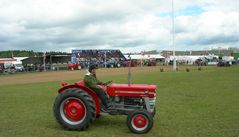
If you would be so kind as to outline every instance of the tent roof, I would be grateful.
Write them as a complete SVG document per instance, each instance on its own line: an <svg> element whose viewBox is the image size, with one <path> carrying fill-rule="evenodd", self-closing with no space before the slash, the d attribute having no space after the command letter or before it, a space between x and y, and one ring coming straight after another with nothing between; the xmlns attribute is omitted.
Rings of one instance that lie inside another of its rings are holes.
<svg viewBox="0 0 239 137"><path fill-rule="evenodd" d="M147 54L143 55L141 54L138 54L134 55L130 55L131 59L138 59L136 60L143 59L163 59L164 57L160 54ZM129 55L126 54L124 55L126 59L129 59Z"/></svg>

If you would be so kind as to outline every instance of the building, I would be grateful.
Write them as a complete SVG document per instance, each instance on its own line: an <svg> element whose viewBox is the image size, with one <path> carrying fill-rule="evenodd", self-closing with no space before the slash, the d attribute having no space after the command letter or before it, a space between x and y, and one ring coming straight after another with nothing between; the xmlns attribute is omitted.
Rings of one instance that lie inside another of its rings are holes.
<svg viewBox="0 0 239 137"><path fill-rule="evenodd" d="M49 53L44 56L40 57L30 57L22 60L22 63L25 68L29 71L36 70L43 70L44 68L44 63L46 69L56 70L63 69L67 69L67 65L71 60L71 54L69 53Z"/></svg>
<svg viewBox="0 0 239 137"><path fill-rule="evenodd" d="M17 60L18 59L10 58L0 58L0 63L4 64L5 63L12 62L16 62Z"/></svg>
<svg viewBox="0 0 239 137"><path fill-rule="evenodd" d="M206 50L190 51L175 51L175 55L178 56L192 55L193 56L209 55L225 56L233 56L231 55L235 52L233 50L229 50L223 49L221 50ZM173 55L173 51L165 50L161 52L162 56L166 57L166 58Z"/></svg>

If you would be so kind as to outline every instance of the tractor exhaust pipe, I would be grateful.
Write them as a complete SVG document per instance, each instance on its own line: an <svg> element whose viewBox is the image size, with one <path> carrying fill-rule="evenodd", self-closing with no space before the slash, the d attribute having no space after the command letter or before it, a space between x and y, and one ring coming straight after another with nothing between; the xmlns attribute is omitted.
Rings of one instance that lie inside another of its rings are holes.
<svg viewBox="0 0 239 137"><path fill-rule="evenodd" d="M132 84L131 83L131 58L130 54L128 55L129 59L129 63L128 76L128 85Z"/></svg>

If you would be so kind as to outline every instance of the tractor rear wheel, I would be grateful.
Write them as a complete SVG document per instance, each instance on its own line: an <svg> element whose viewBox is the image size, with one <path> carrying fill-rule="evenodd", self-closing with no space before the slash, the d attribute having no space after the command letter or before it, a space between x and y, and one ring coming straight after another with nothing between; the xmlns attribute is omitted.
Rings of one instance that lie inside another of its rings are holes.
<svg viewBox="0 0 239 137"><path fill-rule="evenodd" d="M127 118L127 125L130 131L137 134L143 134L149 132L153 126L153 119L152 114L145 110L141 110L139 111L135 111L129 114Z"/></svg>
<svg viewBox="0 0 239 137"><path fill-rule="evenodd" d="M66 91L64 91L57 96L53 107L55 117L59 124L65 128L71 130L84 130L89 127L90 123L95 120L96 114L95 104L91 97L92 96L89 96L87 92L79 90L80 89L70 89Z"/></svg>

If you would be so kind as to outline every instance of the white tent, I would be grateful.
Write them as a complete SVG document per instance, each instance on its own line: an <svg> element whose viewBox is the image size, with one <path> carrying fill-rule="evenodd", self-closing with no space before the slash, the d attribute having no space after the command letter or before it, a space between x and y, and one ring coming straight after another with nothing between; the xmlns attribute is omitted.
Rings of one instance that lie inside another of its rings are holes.
<svg viewBox="0 0 239 137"><path fill-rule="evenodd" d="M222 60L226 61L230 61L228 62L233 61L234 61L234 57L232 56L224 56L223 55Z"/></svg>
<svg viewBox="0 0 239 137"><path fill-rule="evenodd" d="M153 54L149 55L149 58L152 59L164 59L166 57L164 57L160 54Z"/></svg>
<svg viewBox="0 0 239 137"><path fill-rule="evenodd" d="M130 55L131 59L141 60L142 59L164 59L164 57L160 54L143 54L145 55L140 54L136 54L134 55ZM127 59L129 59L129 55L125 54L124 57Z"/></svg>

